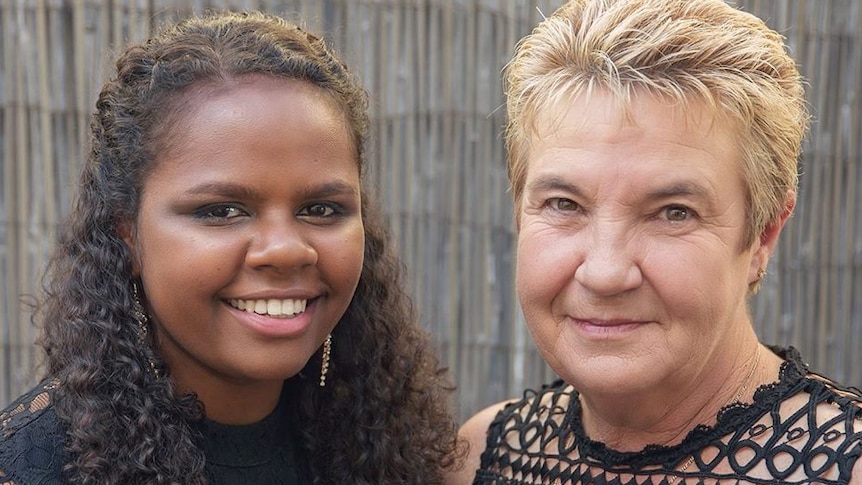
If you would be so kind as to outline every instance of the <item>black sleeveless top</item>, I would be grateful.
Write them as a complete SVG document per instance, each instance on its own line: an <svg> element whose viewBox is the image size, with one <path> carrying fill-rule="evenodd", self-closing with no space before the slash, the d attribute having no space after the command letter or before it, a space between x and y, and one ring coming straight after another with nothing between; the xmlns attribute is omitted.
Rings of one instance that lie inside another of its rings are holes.
<svg viewBox="0 0 862 485"><path fill-rule="evenodd" d="M271 415L254 424L239 426L228 426L205 420L198 425L206 461L205 470L212 485L245 483L290 485L304 483L290 431L282 412L277 408ZM21 397L0 413L0 485L56 485L69 483L69 476L62 468L70 460L64 449L66 426L57 416L52 404L56 381L47 380Z"/></svg>
<svg viewBox="0 0 862 485"><path fill-rule="evenodd" d="M848 484L854 464L862 452L862 393L856 388L845 388L808 370L795 349L772 349L786 360L781 367L779 382L758 388L752 404L734 403L720 410L715 426L697 426L676 446L649 445L639 452L619 452L589 438L582 427L580 403L577 390L559 380L537 392L528 391L522 400L506 406L492 422L488 430L487 447L481 457L481 465L475 476L474 485L581 484L650 485L715 484Z"/></svg>

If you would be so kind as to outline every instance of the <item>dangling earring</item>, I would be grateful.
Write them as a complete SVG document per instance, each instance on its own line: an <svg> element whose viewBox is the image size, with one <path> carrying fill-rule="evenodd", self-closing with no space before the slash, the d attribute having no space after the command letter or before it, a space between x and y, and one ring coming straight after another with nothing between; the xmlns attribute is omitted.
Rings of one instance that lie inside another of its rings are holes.
<svg viewBox="0 0 862 485"><path fill-rule="evenodd" d="M330 361L331 347L331 334L329 334L324 342L323 347L321 370L319 385L321 387L325 387L326 382L326 378L329 366Z"/></svg>
<svg viewBox="0 0 862 485"><path fill-rule="evenodd" d="M149 318L140 299L137 281L132 281L133 305L133 316L137 324L137 332L138 342L142 350L149 346L148 340L149 328ZM147 357L148 361L149 372L156 378L160 378L160 373L151 357Z"/></svg>

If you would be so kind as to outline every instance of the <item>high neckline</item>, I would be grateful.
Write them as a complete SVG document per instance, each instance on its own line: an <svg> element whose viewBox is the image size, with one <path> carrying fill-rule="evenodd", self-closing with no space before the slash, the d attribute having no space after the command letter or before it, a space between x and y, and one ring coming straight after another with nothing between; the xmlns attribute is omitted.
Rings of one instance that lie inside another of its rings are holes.
<svg viewBox="0 0 862 485"><path fill-rule="evenodd" d="M202 445L209 464L234 467L251 467L264 465L271 462L280 454L293 452L292 437L284 416L283 407L279 404L270 414L258 422L242 425L230 425L219 423L206 418L202 423Z"/></svg>

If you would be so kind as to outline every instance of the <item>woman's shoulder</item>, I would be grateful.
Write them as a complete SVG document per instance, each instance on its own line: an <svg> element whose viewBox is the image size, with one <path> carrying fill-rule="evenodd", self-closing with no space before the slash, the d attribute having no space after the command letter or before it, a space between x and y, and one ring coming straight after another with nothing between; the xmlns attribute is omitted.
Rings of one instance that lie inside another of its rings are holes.
<svg viewBox="0 0 862 485"><path fill-rule="evenodd" d="M63 447L64 435L63 426L54 409L54 392L58 384L57 380L46 380L41 383L16 400L0 413L0 483L25 484L48 484L61 483L62 468L65 463Z"/></svg>
<svg viewBox="0 0 862 485"><path fill-rule="evenodd" d="M568 408L568 401L571 395L570 388L563 381L559 380L551 384L543 386L539 391L527 390L521 398L502 401L491 405L478 412L464 422L459 431L460 438L467 443L468 449L466 461L459 469L449 473L445 482L449 485L469 484L473 482L475 471L481 467L482 455L489 446L493 447L502 433L502 428L517 427L539 421L544 422L562 413Z"/></svg>
<svg viewBox="0 0 862 485"><path fill-rule="evenodd" d="M538 390L527 389L521 398L504 401L488 407L481 411L465 422L464 427L473 428L484 435L493 434L495 428L502 426L509 427L513 426L532 425L552 420L556 421L568 411L572 397L576 395L571 387L561 380L557 380L552 383L543 386Z"/></svg>
<svg viewBox="0 0 862 485"><path fill-rule="evenodd" d="M766 386L765 392L771 391L770 387L778 387L777 391L784 395L784 399L792 397L801 391L808 395L812 404L821 403L829 404L833 408L843 413L848 413L862 419L862 390L856 387L846 386L831 378L811 370L809 366L803 359L798 350L792 347L785 348L777 347L770 348L784 360L781 369L778 383L773 386Z"/></svg>
<svg viewBox="0 0 862 485"><path fill-rule="evenodd" d="M539 420L544 421L565 412L569 407L571 400L577 393L572 386L559 379L536 390L527 389L521 399L512 403L508 410L510 414L517 414L531 421Z"/></svg>
<svg viewBox="0 0 862 485"><path fill-rule="evenodd" d="M753 412L757 411L773 419L781 419L783 426L792 427L802 425L797 423L808 422L807 426L817 428L806 434L813 439L822 433L829 435L831 442L836 432L857 442L862 441L862 389L844 385L839 382L812 370L796 349L772 347L772 350L784 360L781 366L778 380L774 383L761 386L755 393L755 403L751 407Z"/></svg>
<svg viewBox="0 0 862 485"><path fill-rule="evenodd" d="M482 454L485 450L488 430L491 423L500 412L513 401L503 401L491 405L471 416L459 429L459 438L467 447L465 459L457 467L447 470L443 481L448 485L466 485L472 483L475 470L479 468Z"/></svg>
<svg viewBox="0 0 862 485"><path fill-rule="evenodd" d="M853 484L862 484L862 428L862 390L841 384L837 381L811 370L798 351L793 348L770 347L783 359L778 382L760 387L755 395L755 408L762 410L757 422L751 428L761 434L771 429L784 454L793 449L797 466L805 465L810 469L826 469L834 464L840 475L839 482Z"/></svg>

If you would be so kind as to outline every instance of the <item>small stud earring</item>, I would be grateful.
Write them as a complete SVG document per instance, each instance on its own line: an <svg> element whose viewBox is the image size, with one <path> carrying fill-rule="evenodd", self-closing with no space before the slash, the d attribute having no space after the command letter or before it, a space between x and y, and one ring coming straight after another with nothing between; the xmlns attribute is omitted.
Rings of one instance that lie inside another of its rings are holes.
<svg viewBox="0 0 862 485"><path fill-rule="evenodd" d="M765 268L760 268L757 274L757 280L758 282L762 280L767 274L767 269Z"/></svg>
<svg viewBox="0 0 862 485"><path fill-rule="evenodd" d="M325 387L326 382L326 378L330 362L331 346L331 334L329 334L324 342L323 347L321 370L319 385L321 387Z"/></svg>

